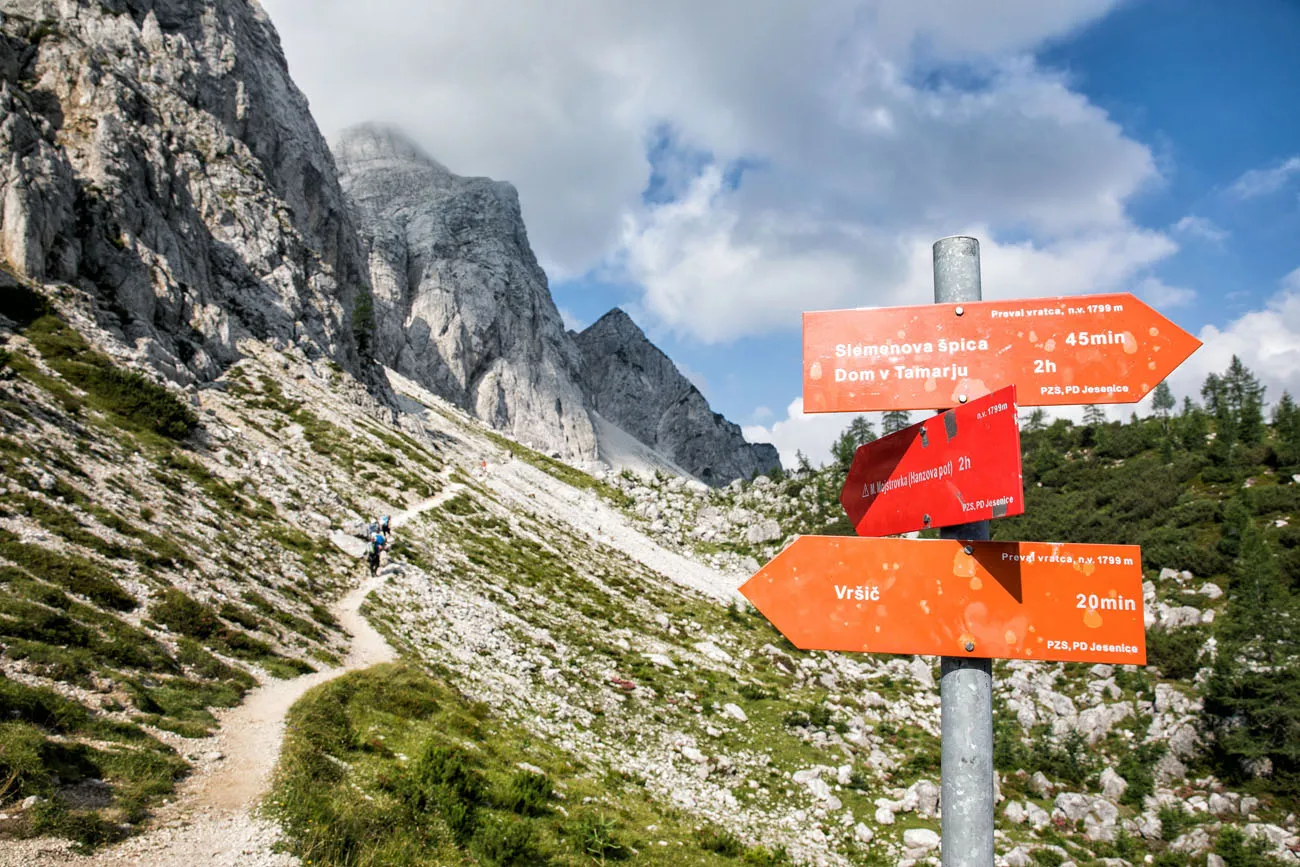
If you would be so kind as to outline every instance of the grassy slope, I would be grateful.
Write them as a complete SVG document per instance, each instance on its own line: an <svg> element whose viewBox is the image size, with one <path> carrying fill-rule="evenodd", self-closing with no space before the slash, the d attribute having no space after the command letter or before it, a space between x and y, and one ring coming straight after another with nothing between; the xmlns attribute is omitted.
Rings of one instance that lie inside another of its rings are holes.
<svg viewBox="0 0 1300 867"><path fill-rule="evenodd" d="M336 663L347 638L322 602L347 582L353 565L324 540L311 510L330 511L330 503L306 503L299 488L257 464L258 426L271 431L286 424L281 390L240 384L257 378L255 362L232 370L232 397L200 420L184 401L96 352L36 293L4 276L0 314L15 323L0 360L0 469L6 488L0 514L0 807L37 795L36 808L6 813L0 836L59 833L93 845L131 833L190 767L184 755L215 726L211 709L234 705L261 676L290 677ZM408 469L392 467L392 455L410 447L396 431L342 438L300 410L307 444L349 457L353 470L375 473L377 495L400 485L431 489ZM436 458L420 452L427 469L438 470Z"/></svg>
<svg viewBox="0 0 1300 867"><path fill-rule="evenodd" d="M938 824L903 812L888 828L873 822L874 801L938 773L937 707L897 660L799 653L752 612L724 608L680 589L544 514L522 515L454 469L470 490L399 535L401 578L372 602L372 615L406 651L407 664L357 673L313 691L295 710L275 807L298 850L318 863L582 863L629 856L665 864L784 862L783 843L818 828L826 846L861 863L893 863L903 828ZM365 417L335 415L310 380L292 383L255 360L234 367L204 424L241 436L171 438L152 429L92 376L74 381L52 362L83 351L52 322L27 318L28 338L9 341L3 363L15 376L0 391L0 460L11 487L0 522L4 678L1 682L4 802L32 793L50 798L0 834L58 830L94 843L139 820L185 768L169 730L195 735L211 727L207 708L234 702L261 669L289 675L343 646L318 601L344 581L349 564L328 551L309 515L323 509L335 520L438 490L445 472L437 450ZM1148 439L1099 447L1078 429L1049 446L1067 459L1051 467L1040 434L1025 435L1029 513L996 529L1017 537L1141 542L1168 564L1229 584L1232 559L1223 553L1222 511L1243 498L1292 573L1288 529L1272 524L1295 511L1268 452L1243 452L1228 475L1192 450L1170 463ZM1077 790L1095 791L1100 769L1113 764L1137 787L1146 786L1157 752L1131 749L1149 720L1137 717L1095 748L1020 727L999 712L998 743L1004 795L1038 801L1014 772L1039 770ZM1000 822L1009 839L1037 846L1037 863L1054 863L1053 844L1080 864L1105 855L1188 865L1162 841L1091 842L1066 827L1036 833ZM788 531L836 530L838 478L830 471L779 480L777 517ZM1161 681L1192 694L1198 645L1160 648L1152 635L1154 668L1117 674L1125 699L1151 697ZM850 783L833 786L844 810L822 814L792 772L848 762ZM108 807L73 810L51 795L89 778L107 780L114 793ZM495 636L460 632L438 606L469 604L498 627ZM620 493L538 457L533 463L562 481L626 506ZM1059 691L1080 698L1085 673L1072 666L1039 666ZM708 501L760 509L774 492L743 488ZM845 810L875 831L874 844L861 847L840 819ZM716 547L765 559L775 547L723 540ZM1276 822L1289 808L1264 788L1261 818ZM265 448L286 450L286 464L264 469L256 458ZM697 798L690 808L671 804L674 790ZM1173 478L1179 498L1150 490ZM699 647L705 640L729 656L722 662ZM680 743L697 746L707 763L688 758ZM1207 819L1169 814L1167 827ZM722 711L727 703L743 709L744 725ZM735 806L716 811L709 800L731 797ZM1248 475L1257 493L1239 496ZM1158 500L1146 514L1140 494ZM1000 685L1013 673L999 663Z"/></svg>

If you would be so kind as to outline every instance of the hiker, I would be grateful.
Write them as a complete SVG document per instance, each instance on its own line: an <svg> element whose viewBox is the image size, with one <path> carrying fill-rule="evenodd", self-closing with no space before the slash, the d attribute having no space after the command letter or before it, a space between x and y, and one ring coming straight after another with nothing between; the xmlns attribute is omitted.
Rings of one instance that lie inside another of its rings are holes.
<svg viewBox="0 0 1300 867"><path fill-rule="evenodd" d="M372 576L376 575L380 564L380 552L386 549L386 538L382 533L377 533L372 536L368 549L368 564Z"/></svg>
<svg viewBox="0 0 1300 867"><path fill-rule="evenodd" d="M367 532L368 538L374 539L372 538L380 532L380 526L377 518L373 518L369 524Z"/></svg>
<svg viewBox="0 0 1300 867"><path fill-rule="evenodd" d="M381 518L380 522L379 531L386 536L390 534L391 519L389 515L386 515Z"/></svg>

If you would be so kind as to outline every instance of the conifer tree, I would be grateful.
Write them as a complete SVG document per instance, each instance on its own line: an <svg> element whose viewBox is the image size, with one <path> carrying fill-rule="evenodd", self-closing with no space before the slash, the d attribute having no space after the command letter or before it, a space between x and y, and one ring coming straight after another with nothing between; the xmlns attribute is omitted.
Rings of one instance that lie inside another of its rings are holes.
<svg viewBox="0 0 1300 867"><path fill-rule="evenodd" d="M1296 606L1282 580L1280 570L1259 529L1248 521L1242 532L1234 579L1228 590L1228 607L1217 629L1218 646L1204 704L1205 714L1215 734L1213 753L1223 775L1234 781L1267 773L1278 791L1293 795L1300 792L1300 642Z"/></svg>
<svg viewBox="0 0 1300 867"><path fill-rule="evenodd" d="M1101 425L1106 423L1106 415L1104 410L1098 405L1090 405L1085 408L1083 416L1083 424L1089 426Z"/></svg>
<svg viewBox="0 0 1300 867"><path fill-rule="evenodd" d="M1022 419L1022 428L1027 433L1034 433L1047 429L1046 412L1042 407L1036 407L1026 418Z"/></svg>
<svg viewBox="0 0 1300 867"><path fill-rule="evenodd" d="M902 410L892 410L884 413L882 420L882 427L883 435L887 435L904 429L910 425L910 412Z"/></svg>
<svg viewBox="0 0 1300 867"><path fill-rule="evenodd" d="M857 448L861 445L877 439L872 423L864 416L860 415L854 418L832 446L832 456L840 468L847 469L851 464Z"/></svg>
<svg viewBox="0 0 1300 867"><path fill-rule="evenodd" d="M1171 411L1176 407L1177 402L1166 381L1161 381L1154 389L1152 405L1154 411L1163 419L1167 419Z"/></svg>

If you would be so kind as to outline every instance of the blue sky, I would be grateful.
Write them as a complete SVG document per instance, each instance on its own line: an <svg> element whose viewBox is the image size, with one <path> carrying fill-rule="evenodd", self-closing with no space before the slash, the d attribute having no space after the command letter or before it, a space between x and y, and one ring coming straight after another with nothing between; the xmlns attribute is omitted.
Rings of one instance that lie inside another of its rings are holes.
<svg viewBox="0 0 1300 867"><path fill-rule="evenodd" d="M850 418L801 414L799 311L930 302L929 244L948 234L973 234L982 241L985 298L1134 291L1207 344L1169 379L1176 394L1196 393L1203 377L1239 353L1276 394L1300 391L1300 117L1294 106L1300 67L1300 5L1293 1L999 0L984 3L756 0L643 4L557 0L543 9L502 0L380 0L363 15L343 0L267 0L294 74L327 136L364 119L398 123L454 172L508 179L518 187L529 235L566 319L582 326L621 305L700 387L716 409L792 457L796 448L819 460Z"/></svg>

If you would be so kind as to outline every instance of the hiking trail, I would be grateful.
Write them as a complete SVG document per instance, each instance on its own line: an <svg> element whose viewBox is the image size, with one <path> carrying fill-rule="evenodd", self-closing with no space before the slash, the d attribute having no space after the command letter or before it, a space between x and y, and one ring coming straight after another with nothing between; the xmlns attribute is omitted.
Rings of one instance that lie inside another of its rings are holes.
<svg viewBox="0 0 1300 867"><path fill-rule="evenodd" d="M286 712L308 689L350 672L395 659L394 651L359 611L368 594L388 580L387 566L375 577L367 578L332 607L336 617L353 639L341 666L289 680L268 679L247 694L241 705L217 712L219 730L198 753L205 758L177 788L174 798L157 809L149 831L88 856L74 854L68 841L50 838L6 842L0 849L0 867L24 867L146 864L158 867L195 867L199 864L248 867L285 867L300 864L296 856L272 851L280 835L276 825L256 815L256 809L269 786L284 737ZM464 487L451 484L437 496L393 516L394 527L446 501Z"/></svg>

